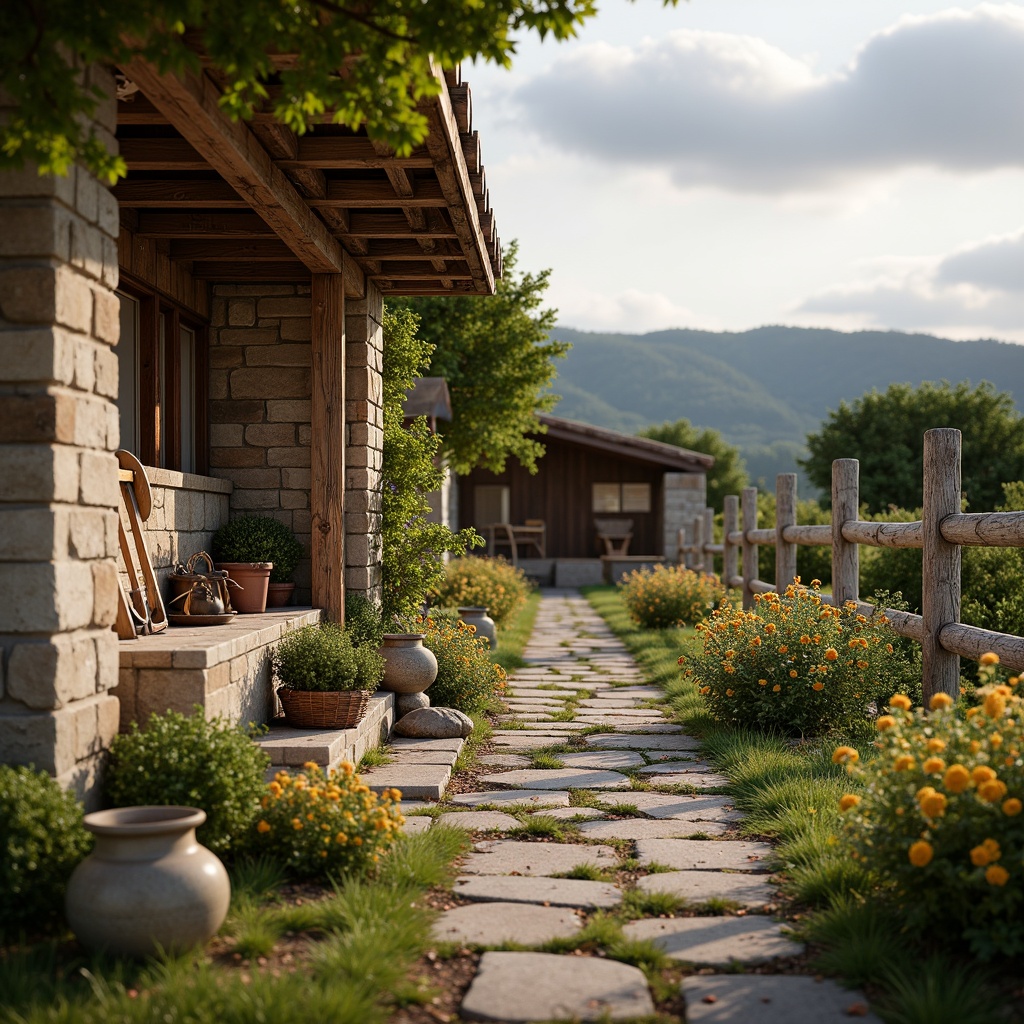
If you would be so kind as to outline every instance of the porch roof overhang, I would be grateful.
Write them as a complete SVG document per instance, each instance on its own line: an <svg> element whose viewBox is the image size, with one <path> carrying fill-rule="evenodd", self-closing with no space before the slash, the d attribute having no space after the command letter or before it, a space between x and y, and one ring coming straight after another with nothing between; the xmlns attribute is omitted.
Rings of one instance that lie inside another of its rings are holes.
<svg viewBox="0 0 1024 1024"><path fill-rule="evenodd" d="M141 60L119 68L131 87L119 90L117 137L130 173L112 190L121 207L122 222L137 236L155 239L172 261L185 263L194 278L214 282L307 281L312 274L344 274L346 294L362 297L370 280L384 295L490 294L501 271L501 248L489 202L477 131L472 131L470 92L459 73L434 68L442 89L419 105L431 128L426 142L403 159L365 135L334 124L326 117L300 138L268 113L257 113L251 122L233 122L219 104L221 91L212 69L167 75Z"/></svg>
<svg viewBox="0 0 1024 1024"><path fill-rule="evenodd" d="M538 418L546 428L546 437L579 445L591 449L605 452L672 471L699 473L705 472L714 465L715 460L712 456L650 439L633 436L616 431L541 413Z"/></svg>

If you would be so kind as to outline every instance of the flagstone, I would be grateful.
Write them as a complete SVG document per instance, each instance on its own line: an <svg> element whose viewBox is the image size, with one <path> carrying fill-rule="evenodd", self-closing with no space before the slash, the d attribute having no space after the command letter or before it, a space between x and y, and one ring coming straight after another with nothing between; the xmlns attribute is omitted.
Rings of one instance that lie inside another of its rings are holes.
<svg viewBox="0 0 1024 1024"><path fill-rule="evenodd" d="M779 898L778 889L769 883L764 876L718 871L689 870L685 871L659 872L639 878L637 888L648 893L668 893L683 899L689 904L700 904L712 899L728 900L748 909L759 908L776 902Z"/></svg>
<svg viewBox="0 0 1024 1024"><path fill-rule="evenodd" d="M427 831L431 827L432 819L428 816L413 816L406 818L403 826L403 830L406 835L416 834Z"/></svg>
<svg viewBox="0 0 1024 1024"><path fill-rule="evenodd" d="M658 775L694 771L704 773L712 772L712 766L705 761L696 760L675 760L661 761L645 765L637 770L639 774L649 774Z"/></svg>
<svg viewBox="0 0 1024 1024"><path fill-rule="evenodd" d="M726 777L720 774L712 772L704 773L692 772L690 773L668 774L656 776L650 779L651 784L657 786L685 786L700 790L728 788L732 782Z"/></svg>
<svg viewBox="0 0 1024 1024"><path fill-rule="evenodd" d="M505 831L519 827L520 823L514 816L498 811L468 811L448 812L438 816L435 820L440 824L467 830L486 831Z"/></svg>
<svg viewBox="0 0 1024 1024"><path fill-rule="evenodd" d="M562 788L589 789L627 789L631 786L630 780L619 772L582 768L563 768L559 769L520 769L480 776L480 782L490 785L505 785L521 787L529 789L555 789Z"/></svg>
<svg viewBox="0 0 1024 1024"><path fill-rule="evenodd" d="M479 755L477 759L480 763L496 767L510 768L529 767L532 763L531 759L520 755L512 754L487 754L485 755Z"/></svg>
<svg viewBox="0 0 1024 1024"><path fill-rule="evenodd" d="M586 820L604 819L608 816L607 812L596 808L581 806L547 809L530 812L533 816L540 816L544 815L552 817L558 820L565 820L572 821L573 819Z"/></svg>
<svg viewBox="0 0 1024 1024"><path fill-rule="evenodd" d="M845 1024L853 1018L869 1024L881 1024L880 1018L869 1011L867 999L858 990L850 990L831 980L799 975L728 974L724 975L693 975L684 979L682 986L688 1024L748 1024L752 1021L762 1024Z"/></svg>
<svg viewBox="0 0 1024 1024"><path fill-rule="evenodd" d="M651 941L673 959L701 966L728 966L733 963L751 966L766 963L777 958L802 954L804 946L783 934L783 925L759 914L740 917L725 916L644 919L627 923L622 930L629 939Z"/></svg>
<svg viewBox="0 0 1024 1024"><path fill-rule="evenodd" d="M735 809L732 798L725 796L706 796L698 794L665 794L648 791L633 791L626 794L597 794L594 799L601 805L630 804L645 815L656 819L679 819L684 820L730 822L741 820L742 815Z"/></svg>
<svg viewBox="0 0 1024 1024"><path fill-rule="evenodd" d="M603 751L598 750L555 754L565 767L577 768L632 769L642 770L644 763L643 759L638 753L631 751Z"/></svg>
<svg viewBox="0 0 1024 1024"><path fill-rule="evenodd" d="M770 862L773 852L771 845L762 842L670 839L642 839L637 841L637 856L641 865L658 864L680 870L730 870L754 872L767 872L772 870Z"/></svg>
<svg viewBox="0 0 1024 1024"><path fill-rule="evenodd" d="M586 745L606 749L631 749L649 751L667 750L674 751L694 751L700 749L700 743L695 737L679 735L627 735L620 732L612 734L596 734L585 737Z"/></svg>
<svg viewBox="0 0 1024 1024"><path fill-rule="evenodd" d="M560 792L529 790L492 790L456 794L450 798L452 803L466 806L493 805L510 806L517 805L538 807L545 806L556 806L569 807L570 797L568 792Z"/></svg>
<svg viewBox="0 0 1024 1024"><path fill-rule="evenodd" d="M510 902L496 903L475 903L457 907L441 914L434 924L432 931L435 941L490 946L514 943L527 946L540 945L558 938L568 938L581 929L583 921L573 909Z"/></svg>
<svg viewBox="0 0 1024 1024"><path fill-rule="evenodd" d="M654 820L646 818L623 818L580 823L578 827L587 839L606 840L613 839L634 840L650 838L684 838L699 833L707 835L720 835L727 831L728 826L721 822L698 821L690 819L670 819Z"/></svg>
<svg viewBox="0 0 1024 1024"><path fill-rule="evenodd" d="M548 876L564 874L584 864L614 870L619 862L615 850L609 846L536 842L497 839L478 842L466 857L461 867L463 874L504 875L539 875Z"/></svg>

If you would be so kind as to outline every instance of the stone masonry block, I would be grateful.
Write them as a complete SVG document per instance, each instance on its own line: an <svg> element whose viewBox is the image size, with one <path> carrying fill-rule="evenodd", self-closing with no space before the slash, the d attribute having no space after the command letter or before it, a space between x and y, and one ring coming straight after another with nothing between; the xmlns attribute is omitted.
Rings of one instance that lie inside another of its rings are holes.
<svg viewBox="0 0 1024 1024"><path fill-rule="evenodd" d="M112 559L103 559L90 562L93 579L93 597L92 624L97 627L112 628L116 620L119 581L116 561Z"/></svg>
<svg viewBox="0 0 1024 1024"><path fill-rule="evenodd" d="M8 696L35 710L46 710L60 708L66 703L87 698L95 692L97 677L96 651L92 634L84 632L80 634L59 634L46 641L28 641L15 644L10 652L7 681Z"/></svg>
<svg viewBox="0 0 1024 1024"><path fill-rule="evenodd" d="M266 450L267 454L267 463L273 466L308 468L311 464L311 452L309 447L302 447L295 446L291 447L271 448Z"/></svg>
<svg viewBox="0 0 1024 1024"><path fill-rule="evenodd" d="M94 640L96 651L96 662L97 666L96 689L97 693L107 692L112 689L118 684L119 674L119 642L117 636L110 630L104 630L96 634Z"/></svg>
<svg viewBox="0 0 1024 1024"><path fill-rule="evenodd" d="M33 323L49 325L54 322L56 314L56 282L55 271L49 267L11 267L0 269L0 316L12 323Z"/></svg>
<svg viewBox="0 0 1024 1024"><path fill-rule="evenodd" d="M245 349L238 347L214 347L209 351L209 364L213 370L234 368L243 365Z"/></svg>
<svg viewBox="0 0 1024 1024"><path fill-rule="evenodd" d="M52 507L29 506L0 508L0 550L4 559L13 562L43 562L67 557L68 510L62 506Z"/></svg>
<svg viewBox="0 0 1024 1024"><path fill-rule="evenodd" d="M280 344L273 346L255 346L245 349L245 361L248 366L268 366L272 367L311 366L311 346L300 344Z"/></svg>
<svg viewBox="0 0 1024 1024"><path fill-rule="evenodd" d="M59 735L57 714L50 712L15 712L8 707L0 710L0 748L4 753L4 761L11 764L32 765L37 769L57 774L73 767L75 762L73 753L74 743L73 730L64 730L63 735Z"/></svg>
<svg viewBox="0 0 1024 1024"><path fill-rule="evenodd" d="M66 511L68 520L67 537L67 553L70 557L85 560L113 557L116 552L109 550L110 538L116 536L117 515L115 511L96 508L72 508Z"/></svg>
<svg viewBox="0 0 1024 1024"><path fill-rule="evenodd" d="M216 401L211 403L210 407L211 423L258 423L264 420L264 402L257 400L247 400L245 401Z"/></svg>
<svg viewBox="0 0 1024 1024"><path fill-rule="evenodd" d="M308 424L299 424L298 431L298 441L299 445L307 446L311 445L312 435L312 427Z"/></svg>
<svg viewBox="0 0 1024 1024"><path fill-rule="evenodd" d="M283 424L255 424L247 426L245 430L245 440L248 444L269 447L295 444L296 434L294 425L282 423Z"/></svg>
<svg viewBox="0 0 1024 1024"><path fill-rule="evenodd" d="M244 442L244 428L241 424L227 423L215 423L210 425L210 446L225 447L241 447Z"/></svg>
<svg viewBox="0 0 1024 1024"><path fill-rule="evenodd" d="M255 325L256 315L256 304L254 299L233 299L228 302L227 315L228 325L249 327Z"/></svg>
<svg viewBox="0 0 1024 1024"><path fill-rule="evenodd" d="M289 298L264 298L259 300L258 311L260 317L302 317L309 318L311 314L311 299L302 297L293 297Z"/></svg>
<svg viewBox="0 0 1024 1024"><path fill-rule="evenodd" d="M311 341L311 318L286 318L280 321L280 333L283 341Z"/></svg>
<svg viewBox="0 0 1024 1024"><path fill-rule="evenodd" d="M222 328L217 333L216 344L221 345L272 345L277 343L279 339L279 331L275 328L265 328L249 327L247 328Z"/></svg>
<svg viewBox="0 0 1024 1024"><path fill-rule="evenodd" d="M111 345L116 345L120 337L120 307L118 297L114 292L102 287L95 287L92 292L93 300L93 334L99 340Z"/></svg>
<svg viewBox="0 0 1024 1024"><path fill-rule="evenodd" d="M22 200L29 198L54 198L70 207L74 206L76 181L78 169L72 166L67 176L47 175L40 175L36 164L27 164L21 168L5 170L0 177L0 197L12 197Z"/></svg>
<svg viewBox="0 0 1024 1024"><path fill-rule="evenodd" d="M120 500L117 460L113 454L90 451L82 451L80 458L80 479L81 483L80 502L85 505L102 506L116 509Z"/></svg>
<svg viewBox="0 0 1024 1024"><path fill-rule="evenodd" d="M275 468L261 467L262 468L235 469L225 470L224 475L234 483L236 492L240 489L265 488L272 488L281 486L281 470Z"/></svg>
<svg viewBox="0 0 1024 1024"><path fill-rule="evenodd" d="M14 598L0 603L0 633L22 633L61 632L85 627L91 622L93 609L93 584L92 571L89 563L65 561L29 563L0 563L0 592Z"/></svg>
<svg viewBox="0 0 1024 1024"><path fill-rule="evenodd" d="M8 330L0 332L0 363L5 381L9 383L33 382L71 384L75 374L76 337L59 328L47 327L37 327L21 330Z"/></svg>
<svg viewBox="0 0 1024 1024"><path fill-rule="evenodd" d="M96 227L76 218L70 220L70 264L90 279L98 281L102 279L103 248L104 234Z"/></svg>
<svg viewBox="0 0 1024 1024"><path fill-rule="evenodd" d="M232 494L231 505L233 510L244 511L263 511L279 508L279 490L237 490Z"/></svg>
<svg viewBox="0 0 1024 1024"><path fill-rule="evenodd" d="M219 470L230 467L246 467L261 466L267 463L267 449L256 447L251 448L211 448L210 462L211 468ZM269 449L273 451L277 449Z"/></svg>
<svg viewBox="0 0 1024 1024"><path fill-rule="evenodd" d="M26 258L31 257L50 259L66 262L70 255L70 226L72 217L68 210L60 206L46 201L34 202L30 201L4 207L4 230L0 235L0 257Z"/></svg>
<svg viewBox="0 0 1024 1024"><path fill-rule="evenodd" d="M88 280L69 266L57 268L54 287L56 291L54 315L57 323L79 332L88 333L93 326L93 293Z"/></svg>
<svg viewBox="0 0 1024 1024"><path fill-rule="evenodd" d="M287 468L281 471L281 485L286 488L293 489L309 490L311 486L311 471L307 469L301 469Z"/></svg>
<svg viewBox="0 0 1024 1024"><path fill-rule="evenodd" d="M4 482L0 495L0 501L21 502L78 501L79 483L78 452L62 445L36 444L0 444L0 477Z"/></svg>
<svg viewBox="0 0 1024 1024"><path fill-rule="evenodd" d="M194 704L203 704L206 694L206 671L201 669L188 670L184 669L168 670L142 669L137 672L136 703L136 714L141 722L145 722L153 714L163 714L170 709L184 714L191 714Z"/></svg>
<svg viewBox="0 0 1024 1024"><path fill-rule="evenodd" d="M311 401L297 400L286 400L282 401L270 400L266 403L267 418L268 422L282 422L309 423L311 419Z"/></svg>
<svg viewBox="0 0 1024 1024"><path fill-rule="evenodd" d="M231 399L295 398L304 399L311 395L311 371L307 368L264 368L246 367L231 371L229 386Z"/></svg>
<svg viewBox="0 0 1024 1024"><path fill-rule="evenodd" d="M111 399L116 400L118 396L119 380L119 365L115 351L105 346L94 346L94 371L95 389L98 394Z"/></svg>
<svg viewBox="0 0 1024 1024"><path fill-rule="evenodd" d="M309 492L297 490L281 490L280 495L280 503L282 508L287 509L306 509L309 505Z"/></svg>

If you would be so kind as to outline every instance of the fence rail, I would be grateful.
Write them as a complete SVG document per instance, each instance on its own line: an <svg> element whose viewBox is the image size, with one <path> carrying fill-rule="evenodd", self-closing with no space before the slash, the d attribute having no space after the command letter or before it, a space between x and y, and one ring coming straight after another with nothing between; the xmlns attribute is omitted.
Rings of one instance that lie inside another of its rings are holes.
<svg viewBox="0 0 1024 1024"><path fill-rule="evenodd" d="M961 431L942 427L925 432L922 520L904 523L878 523L859 520L859 461L841 458L833 463L831 524L818 525L796 524L797 488L795 473L777 476L775 528L758 528L757 489L752 487L724 498L722 540L715 544L714 509L708 508L693 521L688 542L685 529L679 531L679 558L692 568L714 572L714 555L723 556L722 580L727 586L742 590L744 608L752 607L756 593L783 592L797 574L797 546L831 546L832 602L854 601L866 614L876 610L859 599L859 550L861 546L922 550L922 614L884 608L896 632L923 645L923 688L926 702L936 692L959 696L959 657L977 660L984 652L995 651L1003 665L1014 671L1024 671L1024 638L960 623L962 546L1024 547L1024 512L961 513ZM773 546L776 551L776 582L758 580L758 547Z"/></svg>

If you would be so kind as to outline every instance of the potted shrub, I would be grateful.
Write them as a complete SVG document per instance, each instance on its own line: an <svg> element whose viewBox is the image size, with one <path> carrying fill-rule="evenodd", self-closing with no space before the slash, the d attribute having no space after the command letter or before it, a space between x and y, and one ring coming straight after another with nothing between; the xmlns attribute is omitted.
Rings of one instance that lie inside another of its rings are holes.
<svg viewBox="0 0 1024 1024"><path fill-rule="evenodd" d="M299 728L351 728L364 716L370 696L383 676L384 661L372 647L354 645L350 634L334 623L326 622L304 627L285 636L274 651L273 660L275 675L281 684L277 692L289 723Z"/></svg>
<svg viewBox="0 0 1024 1024"><path fill-rule="evenodd" d="M262 612L267 606L280 607L288 603L295 585L289 579L303 553L302 547L290 529L279 521L268 516L244 515L231 520L219 529L213 538L213 552L219 568L225 569L242 590L232 587L231 600L237 611L245 613Z"/></svg>

